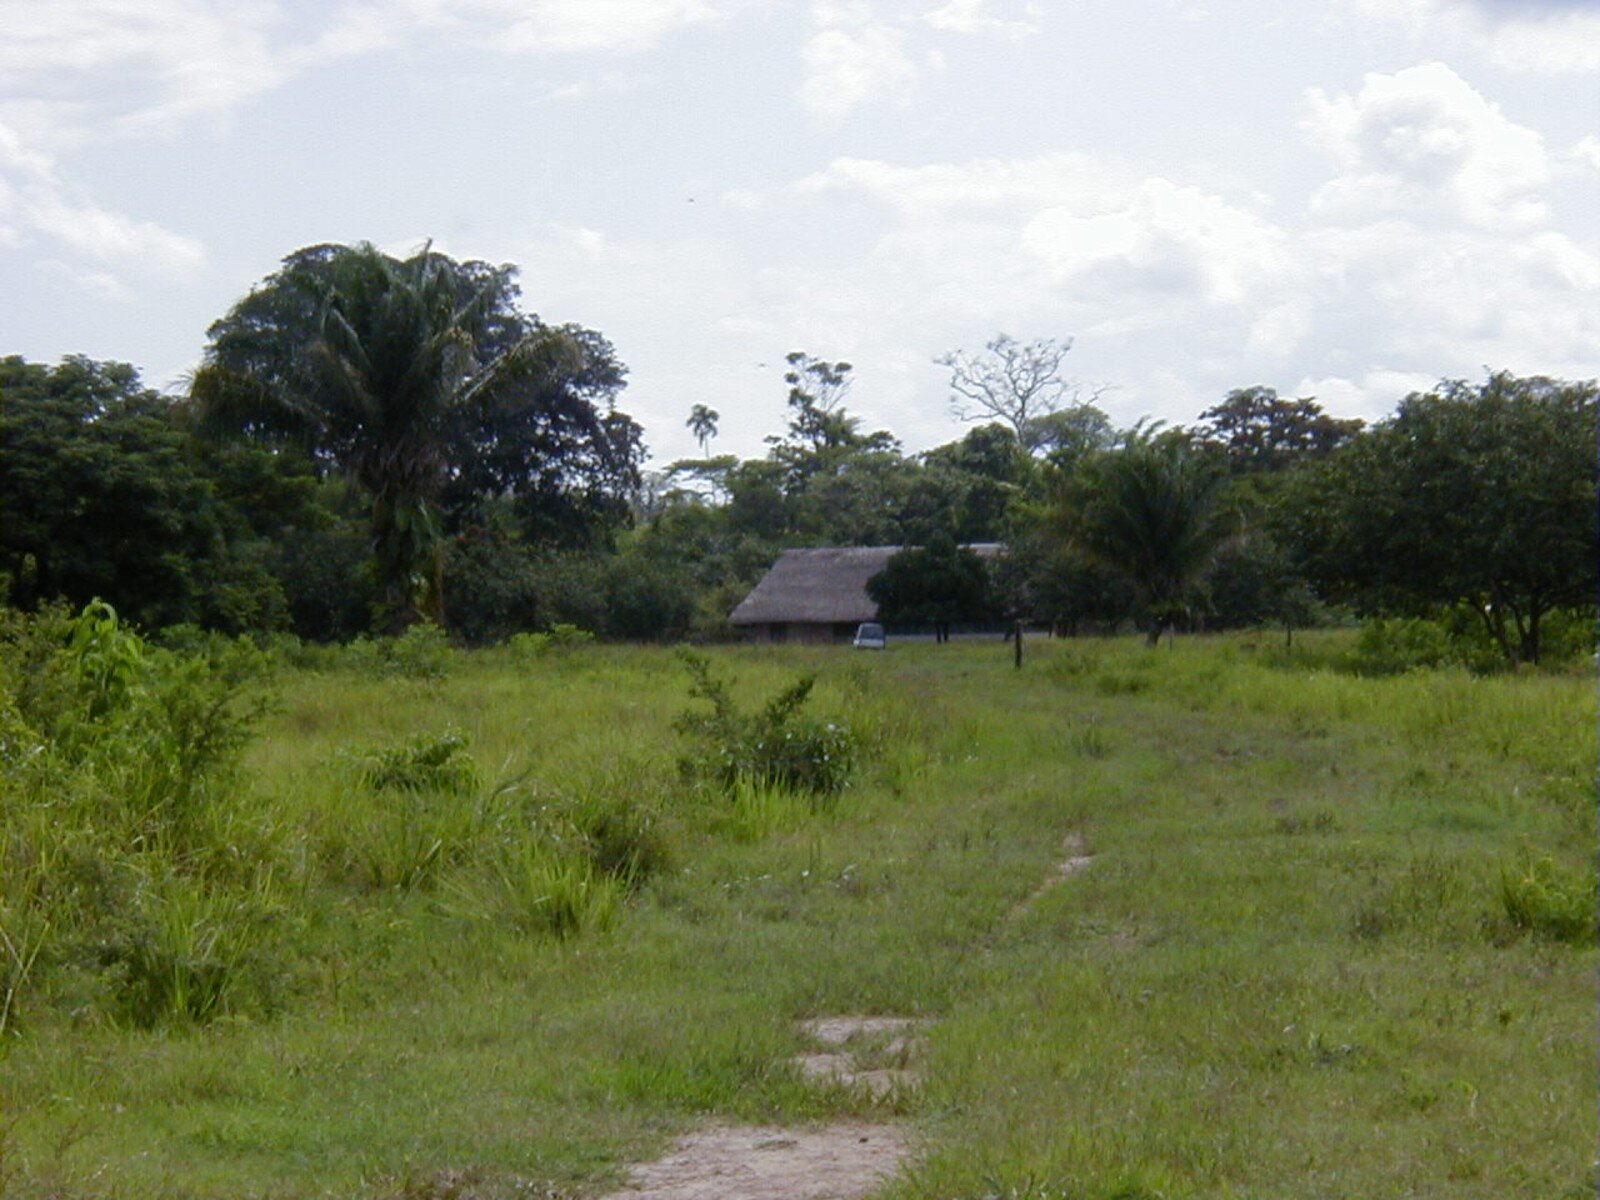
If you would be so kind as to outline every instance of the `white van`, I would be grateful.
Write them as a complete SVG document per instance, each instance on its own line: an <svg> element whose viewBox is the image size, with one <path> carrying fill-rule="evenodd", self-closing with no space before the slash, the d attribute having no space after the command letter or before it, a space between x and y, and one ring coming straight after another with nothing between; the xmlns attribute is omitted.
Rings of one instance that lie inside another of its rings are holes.
<svg viewBox="0 0 1600 1200"><path fill-rule="evenodd" d="M886 646L886 636L882 624L868 622L859 625L852 643L856 649L884 650Z"/></svg>

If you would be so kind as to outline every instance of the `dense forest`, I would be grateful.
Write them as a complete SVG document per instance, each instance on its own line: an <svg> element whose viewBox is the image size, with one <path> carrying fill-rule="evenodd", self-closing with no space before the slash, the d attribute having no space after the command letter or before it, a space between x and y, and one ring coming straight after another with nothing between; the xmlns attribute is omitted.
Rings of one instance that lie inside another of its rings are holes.
<svg viewBox="0 0 1600 1200"><path fill-rule="evenodd" d="M72 356L55 365L0 359L0 588L14 609L103 600L146 631L184 627L325 641L395 633L428 621L469 645L566 624L619 640L727 637L727 613L786 546L899 544L909 549L879 590L888 617L909 622L1023 620L1069 633L1138 626L1155 642L1165 630L1269 625L1288 630L1331 619L1373 618L1412 653L1490 666L1572 654L1591 644L1596 581L1596 384L1494 373L1398 398L1394 414L1368 428L1258 385L1231 391L1187 426L1117 426L1061 373L1069 343L998 336L980 351L948 353L952 408L973 427L952 443L909 455L889 430L866 430L849 406L852 365L797 351L786 360L788 422L758 459L714 454L719 413L698 403L686 419L702 454L648 472L641 427L618 407L627 369L602 333L523 312L515 270L424 251L402 262L369 246L322 245L296 252L211 327L203 361L181 397L146 389L133 366ZM962 544L1003 542L997 567L975 578Z"/></svg>

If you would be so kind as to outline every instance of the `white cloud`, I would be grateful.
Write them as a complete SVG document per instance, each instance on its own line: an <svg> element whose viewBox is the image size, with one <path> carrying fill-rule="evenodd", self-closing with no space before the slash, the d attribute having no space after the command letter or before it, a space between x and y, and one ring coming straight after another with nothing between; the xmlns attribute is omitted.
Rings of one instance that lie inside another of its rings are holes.
<svg viewBox="0 0 1600 1200"><path fill-rule="evenodd" d="M1471 373L1487 365L1525 372L1588 377L1600 352L1600 256L1568 238L1548 231L1515 238L1479 229L1421 229L1407 222L1389 221L1356 228L1327 228L1310 231L1300 239L1310 278L1316 278L1319 334L1337 359L1341 345L1360 346L1360 353L1397 363L1427 364L1439 373Z"/></svg>
<svg viewBox="0 0 1600 1200"><path fill-rule="evenodd" d="M1210 304L1233 304L1260 299L1262 288L1275 290L1287 265L1283 233L1257 216L1198 189L1154 178L1142 181L1127 198L1108 211L1083 212L1071 206L1053 206L1042 211L1021 230L1022 247L1048 264L1056 278L1092 286L1100 294L1180 296Z"/></svg>
<svg viewBox="0 0 1600 1200"><path fill-rule="evenodd" d="M872 159L845 157L833 160L822 170L800 180L793 189L801 193L858 192L897 211L904 220L928 220L945 217L1028 216L1052 205L1073 204L1089 206L1109 204L1135 182L1127 169L1085 153L1058 152L1018 159L979 159L958 163L935 163L908 167Z"/></svg>
<svg viewBox="0 0 1600 1200"><path fill-rule="evenodd" d="M205 256L199 240L169 231L154 222L135 220L78 197L59 180L51 157L26 145L15 131L0 123L0 240L15 246L40 236L97 263L137 268L152 274L171 277L187 277L203 265ZM109 293L104 273L79 273L76 277L93 283L98 292Z"/></svg>
<svg viewBox="0 0 1600 1200"><path fill-rule="evenodd" d="M1325 410L1346 417L1357 417L1370 422L1382 419L1392 414L1398 402L1413 392L1426 392L1438 382L1438 376L1377 366L1354 378L1331 376L1319 378L1303 377L1291 389L1293 396L1314 397Z"/></svg>
<svg viewBox="0 0 1600 1200"><path fill-rule="evenodd" d="M197 116L228 112L254 97L278 87L307 68L336 59L374 53L422 36L451 36L506 54L630 53L649 49L672 31L717 20L741 0L423 0L380 0L296 11L275 0L0 0L0 116L58 148L108 133L160 133Z"/></svg>
<svg viewBox="0 0 1600 1200"><path fill-rule="evenodd" d="M34 132L61 146L104 131L161 128L198 113L225 110L282 82L289 72L270 46L269 35L279 20L277 7L262 3L223 4L202 0L56 0L50 4L0 0L0 80L5 114L16 120L15 107L25 107Z"/></svg>
<svg viewBox="0 0 1600 1200"><path fill-rule="evenodd" d="M1341 0L1360 21L1412 37L1431 46L1468 51L1503 69L1542 74L1600 73L1600 16L1589 3L1544 5L1483 0Z"/></svg>
<svg viewBox="0 0 1600 1200"><path fill-rule="evenodd" d="M902 29L874 18L869 9L859 5L842 5L824 2L813 5L812 21L817 28L801 50L806 75L798 93L803 106L816 117L832 121L840 120L865 103L884 101L901 106L908 103L918 78L918 66L907 53L908 36Z"/></svg>
<svg viewBox="0 0 1600 1200"><path fill-rule="evenodd" d="M1567 161L1580 168L1591 172L1600 173L1600 137L1593 135L1587 135L1574 144L1566 155Z"/></svg>
<svg viewBox="0 0 1600 1200"><path fill-rule="evenodd" d="M1541 189L1550 181L1550 165L1540 134L1511 121L1446 65L1432 63L1404 69L1392 75L1368 74L1359 93L1329 95L1316 88L1308 90L1307 133L1334 153L1346 171L1322 187L1313 200L1313 211L1327 220L1352 222L1387 214L1403 214L1422 220L1443 216L1483 227L1528 226L1540 223L1547 215Z"/></svg>
<svg viewBox="0 0 1600 1200"><path fill-rule="evenodd" d="M24 201L21 207L27 224L87 257L98 261L137 266L158 274L181 276L201 268L205 259L203 248L196 239L167 230L152 222L135 220L90 203L69 201L61 195L45 190Z"/></svg>
<svg viewBox="0 0 1600 1200"><path fill-rule="evenodd" d="M126 302L133 298L132 293L118 277L108 272L80 269L57 259L43 259L37 266L47 275L56 277L68 283L70 287L97 300L121 303Z"/></svg>
<svg viewBox="0 0 1600 1200"><path fill-rule="evenodd" d="M995 35L1015 39L1025 38L1038 33L1038 25L1031 18L1038 14L1033 4L1025 6L1023 18L1009 18L996 15L991 9L990 0L949 0L940 7L927 13L923 19L930 26L944 31L966 35Z"/></svg>
<svg viewBox="0 0 1600 1200"><path fill-rule="evenodd" d="M722 15L721 7L706 0L471 0L448 4L426 3L426 8L436 14L475 14L492 35L494 45L508 53L638 52L652 47L664 36L681 28L713 21Z"/></svg>

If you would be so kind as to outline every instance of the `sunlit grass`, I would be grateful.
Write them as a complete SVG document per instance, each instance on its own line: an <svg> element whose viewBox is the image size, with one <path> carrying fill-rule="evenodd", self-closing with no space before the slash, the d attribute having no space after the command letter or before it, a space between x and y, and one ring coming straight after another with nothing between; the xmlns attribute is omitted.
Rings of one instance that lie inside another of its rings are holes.
<svg viewBox="0 0 1600 1200"><path fill-rule="evenodd" d="M1592 1194L1595 1130L1593 878L1594 684L1579 675L1345 674L1333 634L1285 653L1273 638L1183 639L1151 651L1131 641L1033 642L1020 673L999 643L893 647L881 656L789 647L715 650L741 704L754 707L812 669L819 716L851 723L871 749L853 785L829 806L757 785L726 795L682 777L674 720L688 705L686 672L669 651L592 646L559 656L492 652L451 656L439 678L394 678L355 668L290 674L229 807L207 816L204 862L175 859L168 959L188 964L183 1004L218 1008L147 1033L99 1016L89 964L52 963L49 988L24 992L0 1072L0 1191L21 1196L390 1196L468 1170L484 1195L515 1194L522 1183L590 1194L675 1130L706 1119L792 1121L875 1109L870 1096L808 1090L789 1066L801 1018L842 1012L928 1016L922 1087L878 1112L917 1126L924 1151L886 1195L902 1200L1002 1197L1554 1197ZM374 788L351 759L453 730L474 771L441 787ZM206 962L238 961L238 1003L208 1002ZM1088 868L1034 896L1072 838L1094 855ZM52 826L5 823L14 845L44 846ZM21 875L0 887L14 919Z"/></svg>

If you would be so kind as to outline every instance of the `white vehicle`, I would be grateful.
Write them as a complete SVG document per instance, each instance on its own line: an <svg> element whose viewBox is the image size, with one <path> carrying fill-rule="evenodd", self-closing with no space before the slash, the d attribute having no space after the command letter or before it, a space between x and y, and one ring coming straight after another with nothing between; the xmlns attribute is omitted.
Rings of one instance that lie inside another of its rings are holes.
<svg viewBox="0 0 1600 1200"><path fill-rule="evenodd" d="M860 624L853 639L853 646L857 649L883 650L886 646L886 636L882 624L868 622Z"/></svg>

